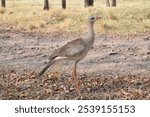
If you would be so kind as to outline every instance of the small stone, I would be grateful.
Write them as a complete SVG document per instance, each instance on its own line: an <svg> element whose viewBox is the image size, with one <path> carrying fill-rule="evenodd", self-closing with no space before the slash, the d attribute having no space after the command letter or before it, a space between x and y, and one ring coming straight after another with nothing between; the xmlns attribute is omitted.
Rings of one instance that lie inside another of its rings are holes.
<svg viewBox="0 0 150 117"><path fill-rule="evenodd" d="M47 57L47 55L43 55L42 57Z"/></svg>
<svg viewBox="0 0 150 117"><path fill-rule="evenodd" d="M114 53L110 53L109 55L115 55L119 53L116 52L112 52Z"/></svg>
<svg viewBox="0 0 150 117"><path fill-rule="evenodd" d="M47 64L49 62L45 61L44 60L44 64Z"/></svg>
<svg viewBox="0 0 150 117"><path fill-rule="evenodd" d="M31 49L37 49L35 47L31 47Z"/></svg>
<svg viewBox="0 0 150 117"><path fill-rule="evenodd" d="M150 37L146 37L142 40L147 41L149 41L150 39Z"/></svg>
<svg viewBox="0 0 150 117"><path fill-rule="evenodd" d="M22 54L23 52L24 51L21 50L17 51L17 54Z"/></svg>
<svg viewBox="0 0 150 117"><path fill-rule="evenodd" d="M59 47L59 45L56 45L56 47Z"/></svg>
<svg viewBox="0 0 150 117"><path fill-rule="evenodd" d="M39 39L39 37L36 37L36 39Z"/></svg>
<svg viewBox="0 0 150 117"><path fill-rule="evenodd" d="M147 56L148 54L149 56L150 52L147 52Z"/></svg>

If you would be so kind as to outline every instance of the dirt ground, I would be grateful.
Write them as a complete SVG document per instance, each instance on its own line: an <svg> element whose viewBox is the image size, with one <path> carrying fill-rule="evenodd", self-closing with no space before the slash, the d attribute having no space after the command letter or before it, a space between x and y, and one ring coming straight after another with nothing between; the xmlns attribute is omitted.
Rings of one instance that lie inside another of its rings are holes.
<svg viewBox="0 0 150 117"><path fill-rule="evenodd" d="M73 62L63 61L54 65L39 79L35 77L38 72L45 66L49 55L56 49L63 45L69 41L75 39L72 37L78 37L77 35L65 37L66 36L55 36L51 34L43 34L19 31L16 31L10 28L8 29L4 29L0 28L0 95L0 99L79 99L77 95L74 87L71 81L71 71ZM81 87L81 91L84 99L150 99L150 37L150 33L142 33L144 34L120 36L122 35L101 35L97 34L96 37L95 43L92 49L89 53L87 57L78 64L78 71L79 83Z"/></svg>

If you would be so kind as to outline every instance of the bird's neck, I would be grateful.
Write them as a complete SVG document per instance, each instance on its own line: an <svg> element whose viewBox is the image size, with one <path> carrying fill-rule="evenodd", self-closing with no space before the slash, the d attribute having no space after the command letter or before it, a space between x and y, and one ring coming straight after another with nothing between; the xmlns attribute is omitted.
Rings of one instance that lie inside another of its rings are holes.
<svg viewBox="0 0 150 117"><path fill-rule="evenodd" d="M92 43L94 43L95 38L94 34L93 23L92 22L88 22L87 31L87 40L88 40Z"/></svg>

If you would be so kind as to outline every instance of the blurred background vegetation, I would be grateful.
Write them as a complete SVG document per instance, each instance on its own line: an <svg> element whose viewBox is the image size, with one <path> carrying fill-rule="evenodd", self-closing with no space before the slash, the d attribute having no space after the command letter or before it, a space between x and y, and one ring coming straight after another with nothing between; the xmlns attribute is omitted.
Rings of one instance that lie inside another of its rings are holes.
<svg viewBox="0 0 150 117"><path fill-rule="evenodd" d="M82 34L86 29L86 20L89 15L95 14L97 10L101 13L99 14L103 16L102 20L100 20L96 23L95 28L97 33L107 33L130 34L134 34L138 33L149 32L150 30L150 0L117 0L117 4L116 7L108 7L106 3L106 0L94 0L93 6L87 7L85 7L85 1L83 0L66 0L66 9L62 9L62 0L48 0L49 2L49 10L43 10L44 6L44 0L6 0L5 7L0 7L0 27L10 27L19 30L36 31L52 33L62 33L66 34L69 32ZM111 0L110 3L111 5Z"/></svg>

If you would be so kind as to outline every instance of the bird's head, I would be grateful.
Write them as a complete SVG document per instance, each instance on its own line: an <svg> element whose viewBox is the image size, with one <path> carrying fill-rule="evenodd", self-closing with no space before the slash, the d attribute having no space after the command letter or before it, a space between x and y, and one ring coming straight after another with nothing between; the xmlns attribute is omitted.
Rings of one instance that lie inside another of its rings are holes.
<svg viewBox="0 0 150 117"><path fill-rule="evenodd" d="M97 15L93 15L93 16L88 17L88 22L94 23L95 21L102 18L102 17Z"/></svg>

